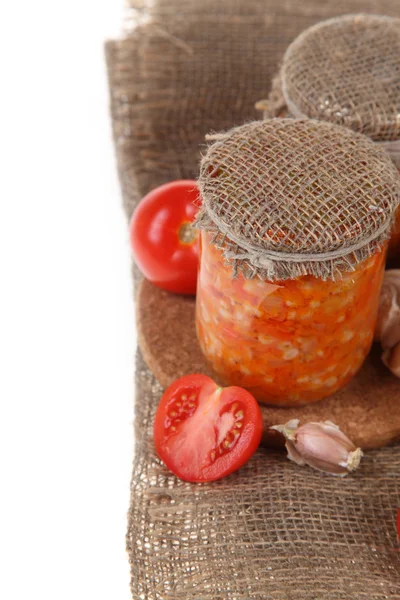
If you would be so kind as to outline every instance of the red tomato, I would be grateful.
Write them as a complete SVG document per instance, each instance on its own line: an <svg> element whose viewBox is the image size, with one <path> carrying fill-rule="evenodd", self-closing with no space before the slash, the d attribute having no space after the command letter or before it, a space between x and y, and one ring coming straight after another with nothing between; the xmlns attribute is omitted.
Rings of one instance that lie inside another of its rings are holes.
<svg viewBox="0 0 400 600"><path fill-rule="evenodd" d="M212 379L204 375L194 374L179 378L167 389L161 399L155 419L154 434L156 451L168 468L181 479L193 482L205 482L219 479L238 469L248 461L259 445L262 436L263 424L260 408L252 395L244 389L235 386L224 388L219 387Z"/></svg>
<svg viewBox="0 0 400 600"><path fill-rule="evenodd" d="M130 228L131 246L136 263L146 278L155 285L170 292L185 294L196 294L196 289L199 255L197 231L190 226L198 209L194 202L199 203L199 193L196 181L192 180L178 180L161 186L154 189L141 200L132 217Z"/></svg>

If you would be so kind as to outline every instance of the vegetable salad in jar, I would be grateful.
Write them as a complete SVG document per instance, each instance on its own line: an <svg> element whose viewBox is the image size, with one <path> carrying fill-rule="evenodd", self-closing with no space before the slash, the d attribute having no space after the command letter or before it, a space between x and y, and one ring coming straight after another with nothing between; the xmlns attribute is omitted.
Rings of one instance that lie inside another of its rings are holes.
<svg viewBox="0 0 400 600"><path fill-rule="evenodd" d="M247 281L240 273L235 280L232 275L232 268L225 263L222 252L210 242L211 233L201 232L201 265L199 273L196 318L198 337L203 353L224 381L247 388L260 402L295 406L316 401L335 392L348 382L361 366L372 344L381 284L384 270L385 250L381 251L361 263L354 272L344 274L342 279L337 281L323 281L312 276L305 276L298 279L270 282L256 278Z"/></svg>
<svg viewBox="0 0 400 600"><path fill-rule="evenodd" d="M245 387L261 402L275 405L294 406L315 402L334 393L346 385L360 368L372 345L389 235L399 203L399 177L387 153L367 137L337 125L309 119L289 119L281 118L250 123L218 135L202 160L199 182L202 204L196 223L201 232L201 247L196 306L197 333L202 352L225 384Z"/></svg>

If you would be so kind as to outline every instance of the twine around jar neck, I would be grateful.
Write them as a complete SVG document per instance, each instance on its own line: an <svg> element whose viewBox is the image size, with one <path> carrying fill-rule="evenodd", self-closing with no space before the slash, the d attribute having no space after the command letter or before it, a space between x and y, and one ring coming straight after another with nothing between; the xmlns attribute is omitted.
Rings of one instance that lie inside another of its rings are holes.
<svg viewBox="0 0 400 600"><path fill-rule="evenodd" d="M352 245L327 252L315 253L303 253L283 252L260 248L249 243L240 236L236 236L234 231L226 225L210 207L207 207L207 214L208 218L213 225L220 233L228 238L238 246L238 251L233 252L229 252L229 259L248 260L255 268L270 269L273 263L279 261L283 261L287 263L322 262L336 260L356 253L370 244L377 240L383 242L387 236L388 225L385 221L379 228L367 237Z"/></svg>

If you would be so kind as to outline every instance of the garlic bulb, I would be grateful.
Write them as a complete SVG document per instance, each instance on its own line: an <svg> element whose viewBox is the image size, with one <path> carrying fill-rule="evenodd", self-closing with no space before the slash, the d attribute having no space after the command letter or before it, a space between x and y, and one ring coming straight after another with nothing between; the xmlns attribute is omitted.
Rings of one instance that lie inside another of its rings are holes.
<svg viewBox="0 0 400 600"><path fill-rule="evenodd" d="M380 342L384 351L382 356L382 360L395 376L400 377L400 270L396 269L385 271L380 297L378 315L375 333L375 340Z"/></svg>
<svg viewBox="0 0 400 600"><path fill-rule="evenodd" d="M280 432L285 436L288 458L300 465L306 464L315 469L343 477L358 467L363 454L360 448L356 448L352 441L331 421L307 423L299 426L299 419L293 419L285 424L274 426L270 428Z"/></svg>

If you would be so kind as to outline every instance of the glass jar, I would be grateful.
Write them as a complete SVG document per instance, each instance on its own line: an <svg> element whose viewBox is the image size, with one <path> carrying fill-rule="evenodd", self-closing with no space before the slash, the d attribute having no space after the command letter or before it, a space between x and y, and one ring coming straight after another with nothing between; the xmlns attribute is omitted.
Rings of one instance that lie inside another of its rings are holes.
<svg viewBox="0 0 400 600"><path fill-rule="evenodd" d="M268 282L258 278L246 279L240 273L234 278L232 267L226 264L222 251L211 242L212 233L201 231L201 258L197 289L196 316L197 331L201 349L215 371L226 384L245 387L261 402L274 405L295 406L317 401L335 392L348 383L361 366L371 347L377 314L379 294L385 264L385 248L357 265L354 272L343 273L342 279L335 281L324 281L309 275L292 280Z"/></svg>
<svg viewBox="0 0 400 600"><path fill-rule="evenodd" d="M200 164L199 186L202 203L196 222L201 232L201 256L197 290L197 329L201 350L225 384L244 386L261 402L274 405L293 406L315 402L334 393L348 383L361 366L372 344L389 235L400 199L400 182L396 168L385 151L365 136L338 125L311 119L275 118L246 124L215 136Z"/></svg>

